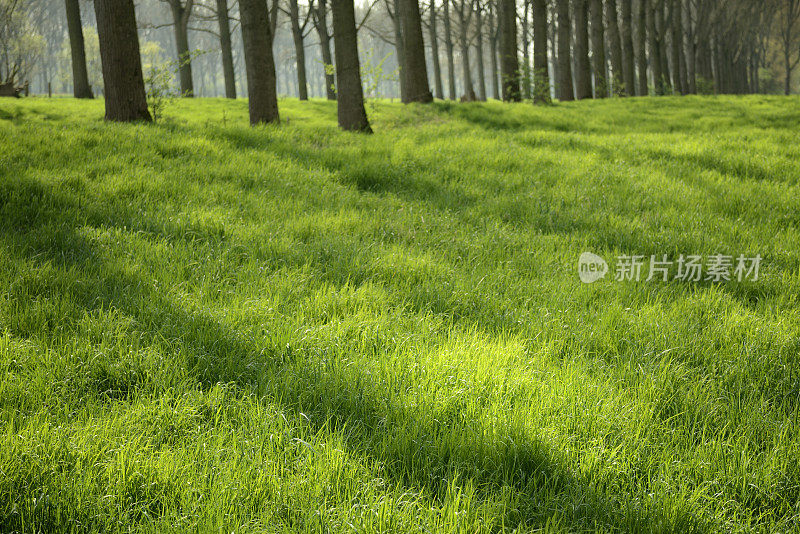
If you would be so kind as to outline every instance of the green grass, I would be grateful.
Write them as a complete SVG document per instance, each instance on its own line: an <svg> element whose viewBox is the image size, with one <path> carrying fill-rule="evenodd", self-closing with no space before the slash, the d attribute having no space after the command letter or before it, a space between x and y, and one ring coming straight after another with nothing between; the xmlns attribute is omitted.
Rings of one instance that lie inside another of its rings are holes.
<svg viewBox="0 0 800 534"><path fill-rule="evenodd" d="M505 531L788 532L800 529L800 99L774 97L617 99L549 106L490 104L370 107L375 136L339 133L332 103L281 101L282 126L248 128L245 101L202 100L179 102L157 126L104 124L101 102L31 99L0 101L0 532L501 532ZM763 279L743 283L579 282L576 259L586 249L611 260L621 254L762 254Z"/></svg>

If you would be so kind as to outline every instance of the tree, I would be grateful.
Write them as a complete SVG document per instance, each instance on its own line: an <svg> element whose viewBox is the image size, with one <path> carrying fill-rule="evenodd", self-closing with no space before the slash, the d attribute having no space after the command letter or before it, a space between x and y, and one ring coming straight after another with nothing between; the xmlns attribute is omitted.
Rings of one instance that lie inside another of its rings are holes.
<svg viewBox="0 0 800 534"><path fill-rule="evenodd" d="M433 102L433 96L429 88L421 21L418 0L399 0L399 5L403 31L403 42L405 61L405 71L400 74L405 77L406 91L404 103L418 102L423 103Z"/></svg>
<svg viewBox="0 0 800 534"><path fill-rule="evenodd" d="M447 60L448 76L448 82L449 96L450 100L456 100L457 96L456 92L455 77L454 52L454 43L453 45L451 22L449 8L450 4L450 0L444 0L443 4L444 12L445 40L445 47Z"/></svg>
<svg viewBox="0 0 800 534"><path fill-rule="evenodd" d="M606 24L609 43L611 66L611 75L612 89L615 95L623 96L626 94L624 86L623 62L621 41L618 22L618 16L616 0L606 0Z"/></svg>
<svg viewBox="0 0 800 534"><path fill-rule="evenodd" d="M439 55L437 28L437 13L435 0L430 0L429 9L429 37L431 45L431 58L434 71L435 93L436 98L440 99L444 99L444 93L443 88Z"/></svg>
<svg viewBox="0 0 800 534"><path fill-rule="evenodd" d="M517 50L516 4L514 0L499 0L499 8L498 12L500 28L500 65L502 85L502 96L504 101L512 101L516 102L521 100L520 87L520 73Z"/></svg>
<svg viewBox="0 0 800 534"><path fill-rule="evenodd" d="M590 20L591 36L592 58L592 65L596 98L605 98L609 96L608 90L607 71L607 63L605 51L605 35L603 19L603 7L602 0L590 0Z"/></svg>
<svg viewBox="0 0 800 534"><path fill-rule="evenodd" d="M564 101L570 101L574 100L573 84L571 58L571 31L569 11L570 0L556 0L557 18L557 29L558 51L557 57L558 67L558 77L557 92L559 100Z"/></svg>
<svg viewBox="0 0 800 534"><path fill-rule="evenodd" d="M174 34L176 45L179 64L179 75L181 94L186 97L192 97L194 94L192 71L191 56L188 39L188 26L194 5L194 0L166 0L169 5L173 16Z"/></svg>
<svg viewBox="0 0 800 534"><path fill-rule="evenodd" d="M647 67L647 49L646 45L647 39L647 34L646 25L647 27L646 14L647 4L646 0L638 0L636 13L637 29L635 36L636 61L638 72L636 94L639 96L647 96L649 92L648 88Z"/></svg>
<svg viewBox="0 0 800 534"><path fill-rule="evenodd" d="M795 54L799 47L797 45L797 27L800 20L800 0L781 0L780 23L779 31L783 54L785 76L784 89L785 95L791 94L791 84L792 74L794 70L800 63L800 54Z"/></svg>
<svg viewBox="0 0 800 534"><path fill-rule="evenodd" d="M317 32L320 45L320 50L324 68L325 76L326 96L328 100L336 100L335 83L333 68L333 60L330 43L332 38L328 28L327 19L328 12L327 5L327 0L316 0L315 5L311 7L313 23Z"/></svg>
<svg viewBox="0 0 800 534"><path fill-rule="evenodd" d="M576 98L580 100L583 99L592 98L591 68L590 64L589 53L588 20L588 7L587 0L574 0L575 47L574 45L575 67L575 80Z"/></svg>
<svg viewBox="0 0 800 534"><path fill-rule="evenodd" d="M357 38L353 0L332 0L332 6L337 84L337 109L339 126L344 130L371 133L372 131L367 118L364 106Z"/></svg>
<svg viewBox="0 0 800 534"><path fill-rule="evenodd" d="M500 87L498 83L498 71L499 73L498 58L499 24L496 21L497 1L495 0L488 1L489 17L490 37L489 41L490 45L490 69L492 77L492 85L493 99L501 100L500 91Z"/></svg>
<svg viewBox="0 0 800 534"><path fill-rule="evenodd" d="M133 0L95 0L95 10L103 73L105 104L105 119L111 121L128 122L141 120L150 122L152 118L148 110L141 64L139 44Z"/></svg>
<svg viewBox="0 0 800 534"><path fill-rule="evenodd" d="M219 26L219 36L222 59L224 81L225 85L225 94L228 99L236 99L237 95L236 93L235 74L234 68L231 37L229 12L227 0L216 0L217 10L216 12Z"/></svg>
<svg viewBox="0 0 800 534"><path fill-rule="evenodd" d="M458 21L459 31L459 43L461 51L462 69L462 79L464 86L464 93L463 98L467 101L473 101L477 100L473 84L470 63L470 56L469 52L470 44L468 36L473 13L474 13L468 0L452 0Z"/></svg>
<svg viewBox="0 0 800 534"><path fill-rule="evenodd" d="M75 98L93 98L92 90L89 84L83 33L80 10L79 0L65 0L66 14L70 44L73 78L73 92Z"/></svg>
<svg viewBox="0 0 800 534"><path fill-rule="evenodd" d="M279 122L277 99L276 77L272 46L273 35L265 0L239 0L242 33L248 89L250 124Z"/></svg>
<svg viewBox="0 0 800 534"><path fill-rule="evenodd" d="M548 69L548 35L547 12L547 0L532 0L533 31L534 53L533 59L534 65L534 103L546 103L550 102L550 79Z"/></svg>
<svg viewBox="0 0 800 534"><path fill-rule="evenodd" d="M475 33L478 80L478 96L481 101L485 101L487 93L486 90L485 71L484 56L484 19L483 15L484 7L479 0L472 0L472 8L475 15L475 23L474 27Z"/></svg>
<svg viewBox="0 0 800 534"><path fill-rule="evenodd" d="M27 80L43 53L45 42L32 23L28 5L18 0L0 0L0 87L10 95L17 95L15 84L19 81Z"/></svg>
<svg viewBox="0 0 800 534"><path fill-rule="evenodd" d="M288 0L289 6L288 16L289 15L296 58L298 90L298 94L299 100L304 101L308 100L308 88L305 55L305 47L304 40L306 36L306 28L310 19L311 13L311 9L307 10L301 23L301 18L298 0Z"/></svg>
<svg viewBox="0 0 800 534"><path fill-rule="evenodd" d="M661 45L656 25L656 12L659 0L643 0L647 4L646 9L647 35L650 54L650 63L653 76L653 83L655 95L665 95L664 78L661 59Z"/></svg>
<svg viewBox="0 0 800 534"><path fill-rule="evenodd" d="M634 96L636 84L635 77L635 66L633 40L632 21L632 0L622 0L620 5L621 25L620 31L621 35L622 68L624 84L623 88L625 95Z"/></svg>

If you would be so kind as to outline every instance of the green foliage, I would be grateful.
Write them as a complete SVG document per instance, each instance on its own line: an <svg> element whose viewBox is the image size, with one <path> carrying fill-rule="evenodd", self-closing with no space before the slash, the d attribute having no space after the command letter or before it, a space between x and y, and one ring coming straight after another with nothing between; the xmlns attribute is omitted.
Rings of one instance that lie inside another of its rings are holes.
<svg viewBox="0 0 800 534"><path fill-rule="evenodd" d="M155 125L103 123L103 102L35 99L0 103L0 532L796 532L800 497L800 163L798 97L690 97L580 102L547 106L489 104L411 106L383 103L371 118L377 134L357 137L337 130L335 102L282 100L282 126L250 129L244 100L186 99L173 102L169 120ZM601 255L761 253L766 277L754 284L579 282L575 262L585 249Z"/></svg>
<svg viewBox="0 0 800 534"><path fill-rule="evenodd" d="M165 109L173 103L175 99L183 96L175 86L175 77L182 66L188 64L195 58L205 53L205 51L195 51L179 60L167 61L160 60L161 54L161 47L156 43L152 43L152 46L146 47L143 56L145 60L143 64L145 88L148 106L154 122L158 122L163 116ZM151 61L147 61L149 55Z"/></svg>

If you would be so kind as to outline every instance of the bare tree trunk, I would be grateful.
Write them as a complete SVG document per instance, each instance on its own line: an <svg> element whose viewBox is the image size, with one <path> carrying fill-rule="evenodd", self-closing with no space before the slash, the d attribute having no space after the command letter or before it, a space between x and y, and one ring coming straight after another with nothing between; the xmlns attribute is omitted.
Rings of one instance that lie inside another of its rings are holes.
<svg viewBox="0 0 800 534"><path fill-rule="evenodd" d="M684 42L683 11L682 6L684 0L673 0L674 11L673 18L673 34L677 44L678 52L678 65L680 94L685 95L689 93L688 85L687 64Z"/></svg>
<svg viewBox="0 0 800 534"><path fill-rule="evenodd" d="M332 6L337 84L338 89L337 94L338 121L341 128L348 131L357 131L367 133L372 132L364 107L363 90L361 79L353 0L332 0Z"/></svg>
<svg viewBox="0 0 800 534"><path fill-rule="evenodd" d="M608 90L607 73L607 64L605 50L605 36L603 20L603 9L602 0L590 0L591 45L592 47L593 72L595 85L595 98L605 98L609 96Z"/></svg>
<svg viewBox="0 0 800 534"><path fill-rule="evenodd" d="M415 102L428 103L433 101L433 96L430 90L428 79L420 12L418 0L399 0L399 16L402 22L405 63L406 97L402 102L406 103Z"/></svg>
<svg viewBox="0 0 800 534"><path fill-rule="evenodd" d="M174 25L174 32L179 64L179 73L180 87L182 96L190 98L194 96L194 92L190 49L188 39L188 24L191 13L193 2L189 1L185 7L181 0L170 0L170 5L172 13Z"/></svg>
<svg viewBox="0 0 800 534"><path fill-rule="evenodd" d="M574 100L573 84L571 58L571 32L569 12L570 0L556 0L557 17L558 63L558 83L557 92L559 100L564 101L570 101Z"/></svg>
<svg viewBox="0 0 800 534"><path fill-rule="evenodd" d="M646 4L646 16L648 40L650 56L650 64L653 76L654 94L660 96L665 94L662 69L660 43L655 21L656 17L655 12L657 4L659 0L643 0Z"/></svg>
<svg viewBox="0 0 800 534"><path fill-rule="evenodd" d="M296 57L296 66L298 89L298 96L299 100L304 101L308 100L307 77L305 57L305 50L303 33L303 29L300 24L300 17L298 0L289 0L289 9L292 34Z"/></svg>
<svg viewBox="0 0 800 534"><path fill-rule="evenodd" d="M522 53L521 83L523 96L526 100L531 98L530 54L530 47L528 26L529 18L529 10L530 2L527 0L523 0L524 4L523 13L521 21Z"/></svg>
<svg viewBox="0 0 800 534"><path fill-rule="evenodd" d="M326 95L327 100L336 100L335 80L333 70L333 61L330 44L331 40L331 35L328 29L327 20L327 0L316 0L316 7L313 8L313 22L319 39L321 55L323 61Z"/></svg>
<svg viewBox="0 0 800 534"><path fill-rule="evenodd" d="M632 0L621 0L621 44L623 64L624 91L627 96L635 96L636 79L635 81L635 64L633 43L632 20Z"/></svg>
<svg viewBox="0 0 800 534"><path fill-rule="evenodd" d="M276 74L272 48L272 30L269 22L265 0L239 0L242 33L247 77L250 124L279 122L277 99Z"/></svg>
<svg viewBox="0 0 800 534"><path fill-rule="evenodd" d="M459 20L459 42L461 50L462 68L462 72L464 87L464 98L468 101L473 101L477 100L473 84L470 65L468 31L471 15L467 16L464 12L467 0L460 0L460 4L457 8L457 13ZM454 2L459 0L453 0Z"/></svg>
<svg viewBox="0 0 800 534"><path fill-rule="evenodd" d="M486 91L485 70L483 40L483 24L482 7L479 3L475 2L475 11L476 23L475 27L476 37L476 48L478 79L478 94L481 101L486 101Z"/></svg>
<svg viewBox="0 0 800 534"><path fill-rule="evenodd" d="M236 99L236 92L235 75L232 48L229 15L227 0L216 0L217 6L217 13L220 31L220 45L222 56L223 71L225 86L225 94L228 99Z"/></svg>
<svg viewBox="0 0 800 534"><path fill-rule="evenodd" d="M430 0L429 7L429 36L431 47L432 62L434 73L435 97L438 99L444 99L443 87L439 54L437 27L437 18L435 0Z"/></svg>
<svg viewBox="0 0 800 534"><path fill-rule="evenodd" d="M516 7L515 0L499 0L498 11L500 30L500 60L503 100L509 102L517 102L521 100L520 87L520 72L517 51Z"/></svg>
<svg viewBox="0 0 800 534"><path fill-rule="evenodd" d="M67 22L71 51L72 68L73 76L73 92L75 98L93 98L92 90L89 84L81 19L79 0L65 0L66 8Z"/></svg>
<svg viewBox="0 0 800 534"><path fill-rule="evenodd" d="M591 68L589 54L588 20L588 7L587 0L574 0L575 43L574 50L576 65L575 77L576 85L576 99L583 99L592 98Z"/></svg>
<svg viewBox="0 0 800 534"><path fill-rule="evenodd" d="M647 66L647 50L646 46L647 34L646 25L647 27L646 13L647 5L646 0L638 0L636 13L635 15L637 23L635 43L636 51L636 58L638 74L637 79L637 87L636 94L639 96L647 96L649 92L648 89Z"/></svg>
<svg viewBox="0 0 800 534"><path fill-rule="evenodd" d="M620 96L625 96L622 52L621 41L618 23L618 18L616 0L606 0L606 18L607 32L609 40L611 67L612 71L611 77L613 93Z"/></svg>
<svg viewBox="0 0 800 534"><path fill-rule="evenodd" d="M686 29L685 38L687 73L688 92L691 94L697 94L697 89L696 79L697 75L697 48L695 44L695 34L692 22L691 9L691 0L685 0L683 13L684 15L684 26Z"/></svg>
<svg viewBox="0 0 800 534"><path fill-rule="evenodd" d="M395 44L396 55L399 72L398 77L401 101L406 103L407 97L406 60L403 29L400 12L400 4L402 0L386 0L392 4L392 9L387 8L393 25Z"/></svg>
<svg viewBox="0 0 800 534"><path fill-rule="evenodd" d="M659 42L660 58L662 75L663 93L664 94L671 90L670 81L670 71L668 59L668 53L667 40L668 28L665 19L665 0L653 0L655 12L655 18L656 30Z"/></svg>
<svg viewBox="0 0 800 534"><path fill-rule="evenodd" d="M547 0L532 0L533 34L534 47L533 54L534 103L546 103L550 102L550 81L548 69L548 35L547 12Z"/></svg>
<svg viewBox="0 0 800 534"><path fill-rule="evenodd" d="M452 33L450 14L450 0L444 0L444 5L445 45L447 58L448 76L448 82L449 96L450 100L457 100L455 81L454 48Z"/></svg>
<svg viewBox="0 0 800 534"><path fill-rule="evenodd" d="M139 120L152 121L148 110L142 72L134 5L132 0L95 0L95 9L104 83L105 109L105 119L111 121L129 122Z"/></svg>
<svg viewBox="0 0 800 534"><path fill-rule="evenodd" d="M499 68L497 59L498 53L498 24L495 15L496 5L494 1L490 1L489 5L490 49L491 58L490 59L490 68L492 79L492 93L494 99L499 100L500 98L500 90L498 82L498 72Z"/></svg>

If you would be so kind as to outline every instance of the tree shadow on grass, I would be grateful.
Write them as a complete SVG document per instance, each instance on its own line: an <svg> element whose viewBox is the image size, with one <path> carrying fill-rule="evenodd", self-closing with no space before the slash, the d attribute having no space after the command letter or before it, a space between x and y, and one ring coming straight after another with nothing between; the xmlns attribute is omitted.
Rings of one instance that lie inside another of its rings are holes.
<svg viewBox="0 0 800 534"><path fill-rule="evenodd" d="M68 297L74 305L73 316L111 308L132 319L147 344L168 339L186 359L170 365L185 365L188 377L206 390L221 382L235 385L243 391L254 391L292 411L305 413L316 430L340 433L355 456L367 455L381 464L392 481L411 490L422 489L440 506L448 499L448 488L472 485L479 503L511 491L518 504L497 520L497 527L521 524L529 528L543 528L554 516L569 531L591 531L602 529L655 532L704 530L708 528L688 510L670 518L662 516L657 505L645 511L625 507L628 495L606 495L592 486L592 473L579 474L561 454L538 440L515 434L510 425L487 427L484 421L466 420L458 407L425 421L416 420L414 413L370 374L354 366L337 367L322 360L317 352L296 343L284 347L264 346L235 332L214 318L188 309L152 284L147 278L116 263L108 263L78 228L87 221L114 226L102 213L90 212L65 195L57 195L32 181L2 189L3 214L18 213L17 218L4 218L0 239L13 264L24 263L27 269L54 265L61 273L78 270L85 281L80 290L68 289L70 295L58 294L64 289L45 284L19 288L18 312L22 314L38 298ZM98 368L83 385L101 399L125 401L144 391L156 396L159 390L151 368L123 375ZM2 495L0 523L4 529L20 528L11 509L11 495ZM46 508L37 512L41 531L63 528L65 515L49 515ZM59 339L80 334L77 324L56 324ZM28 332L11 324L8 331L17 336L42 335L42 332ZM162 491L177 492L181 489L165 485ZM46 488L51 495L58 495L57 488Z"/></svg>

